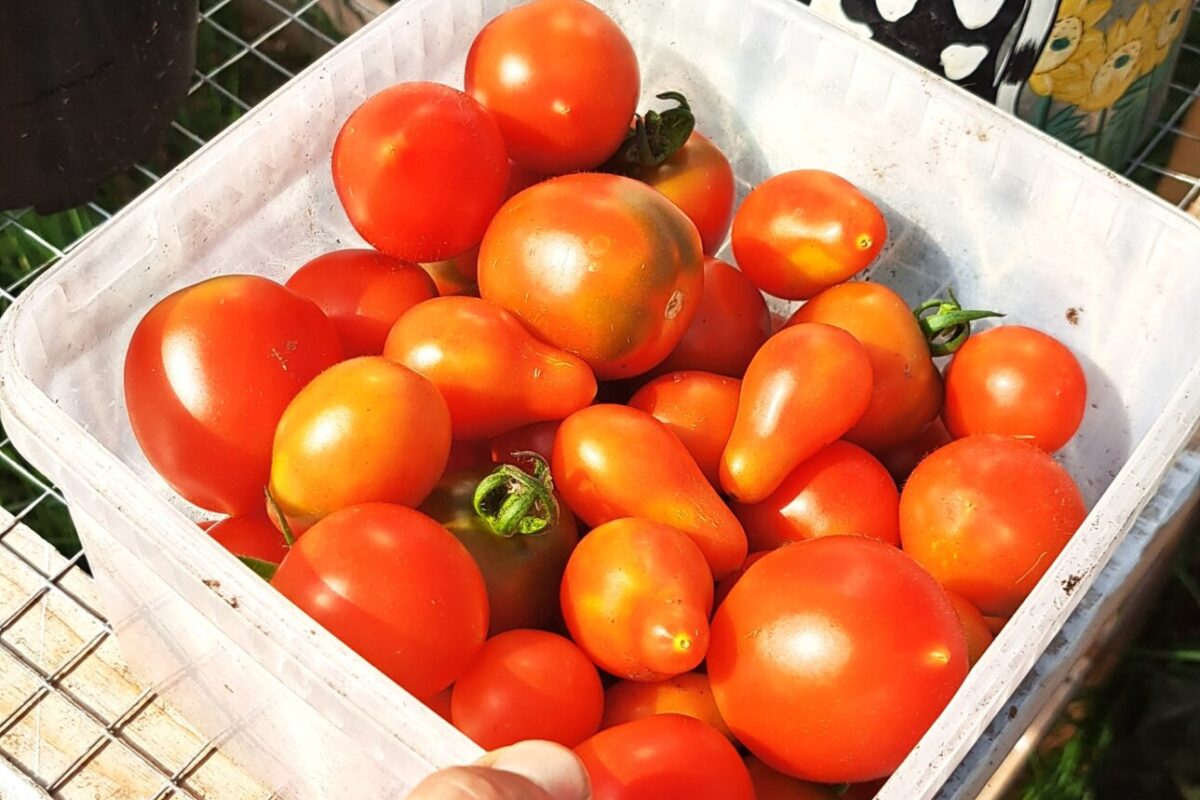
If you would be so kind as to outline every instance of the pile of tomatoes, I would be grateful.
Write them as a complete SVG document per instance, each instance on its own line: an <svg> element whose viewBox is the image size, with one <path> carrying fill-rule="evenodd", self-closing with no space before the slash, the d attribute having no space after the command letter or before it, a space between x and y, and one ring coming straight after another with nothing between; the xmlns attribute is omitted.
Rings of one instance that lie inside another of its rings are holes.
<svg viewBox="0 0 1200 800"><path fill-rule="evenodd" d="M786 172L757 185L734 214L734 175L723 153L699 133L685 97L666 91L667 110L635 115L641 85L636 55L617 25L584 0L534 0L489 22L467 54L465 92L432 83L401 83L370 98L347 119L332 150L333 185L352 224L374 249L332 251L304 265L283 285L247 274L216 277L173 294L150 309L132 336L125 367L126 402L133 430L152 466L190 503L227 516L208 532L348 646L487 749L532 737L574 746L589 769L597 800L834 797L832 784L871 786L894 769L946 705L976 659L1053 561L1086 515L1079 489L1050 455L1075 435L1087 401L1083 371L1061 342L1030 328L1005 324L969 337L971 320L990 315L937 299L914 310L882 283L848 280L873 262L887 242L886 218L868 197L841 177L812 169ZM788 320L773 320L763 294L803 303ZM712 257L730 231L735 267Z"/></svg>

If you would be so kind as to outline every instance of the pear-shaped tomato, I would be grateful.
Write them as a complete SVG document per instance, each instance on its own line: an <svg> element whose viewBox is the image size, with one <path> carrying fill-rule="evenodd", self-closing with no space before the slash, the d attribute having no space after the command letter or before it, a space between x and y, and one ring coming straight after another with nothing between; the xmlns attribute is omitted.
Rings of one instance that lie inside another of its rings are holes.
<svg viewBox="0 0 1200 800"><path fill-rule="evenodd" d="M650 382L637 391L627 405L646 411L668 427L679 437L711 484L718 487L720 462L736 416L740 386L740 380L700 371L684 371L664 375Z"/></svg>

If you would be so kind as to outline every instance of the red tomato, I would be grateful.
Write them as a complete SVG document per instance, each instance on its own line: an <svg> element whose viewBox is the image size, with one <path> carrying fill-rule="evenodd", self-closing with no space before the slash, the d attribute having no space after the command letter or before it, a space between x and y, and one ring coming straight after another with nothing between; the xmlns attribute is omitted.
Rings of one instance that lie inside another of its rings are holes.
<svg viewBox="0 0 1200 800"><path fill-rule="evenodd" d="M732 589L750 567L766 555L769 551L750 552L741 567L733 573L717 583L714 594L714 608L719 607Z"/></svg>
<svg viewBox="0 0 1200 800"><path fill-rule="evenodd" d="M880 460L899 484L905 482L918 463L931 453L952 441L950 436L939 416L933 420L920 434L908 441L886 449L878 454Z"/></svg>
<svg viewBox="0 0 1200 800"><path fill-rule="evenodd" d="M858 535L870 537L896 546L900 543L898 521L899 494L893 480L881 463L865 450L848 442L838 441L829 445L794 469L771 495L757 505L734 504L733 509L746 531L750 549L754 551L771 550L791 542L833 535Z"/></svg>
<svg viewBox="0 0 1200 800"><path fill-rule="evenodd" d="M416 304L437 296L437 289L428 274L415 264L401 261L372 250L350 249L327 253L306 263L286 283L287 287L318 304L336 327L345 356L379 355L391 326L403 313Z"/></svg>
<svg viewBox="0 0 1200 800"><path fill-rule="evenodd" d="M131 339L124 366L124 391L131 427L149 462L180 495L197 506L233 516L261 510L271 462L271 442L278 420L293 397L317 374L339 360L342 354L335 329L316 304L271 281L260 277L229 275L208 280L171 294L153 307L139 323Z"/></svg>
<svg viewBox="0 0 1200 800"><path fill-rule="evenodd" d="M993 435L977 435L958 440L934 452L916 467L905 486L900 503L900 531L904 550L923 565L948 590L960 595L987 616L1010 616L1049 568L1087 515L1082 496L1067 471L1047 454L1025 441Z"/></svg>
<svg viewBox="0 0 1200 800"><path fill-rule="evenodd" d="M495 216L481 247L478 274L481 296L513 312L542 340L585 359L602 381L642 374L661 362L679 342L698 309L703 288L701 244L694 225L662 195L635 180L608 174L573 174L538 184L510 199Z"/></svg>
<svg viewBox="0 0 1200 800"><path fill-rule="evenodd" d="M691 219L699 231L705 253L712 254L719 249L729 231L733 211L734 195L734 178L732 168L723 153L707 138L694 130L684 145L663 163L653 167L643 167L627 174L648 184L663 194Z"/></svg>
<svg viewBox="0 0 1200 800"><path fill-rule="evenodd" d="M429 699L455 681L480 652L488 626L488 606L484 580L466 548L439 524L415 510L391 504L371 503L349 507L331 514L298 539L270 583L326 629L419 699Z"/></svg>
<svg viewBox="0 0 1200 800"><path fill-rule="evenodd" d="M439 389L449 408L454 439L489 438L537 421L560 419L588 405L596 394L596 380L588 366L578 358L554 348L533 337L513 314L483 299L468 297L443 297L422 304L399 319L388 336L383 355L424 375Z"/></svg>
<svg viewBox="0 0 1200 800"><path fill-rule="evenodd" d="M523 452L534 452L549 462L552 457L554 441L562 420L551 420L530 424L494 438L491 442L491 460L496 463L510 463L522 467L527 461L515 454Z"/></svg>
<svg viewBox="0 0 1200 800"><path fill-rule="evenodd" d="M1076 432L1084 415L1087 396L1086 378L1078 361L1068 348L1051 336L1023 326L1001 326L972 336L955 354L946 371L946 405L944 416L947 428L956 439L984 432L1022 438L1050 453L1062 447Z"/></svg>
<svg viewBox="0 0 1200 800"><path fill-rule="evenodd" d="M886 221L878 208L851 183L834 174L818 170L797 170L776 175L758 186L747 197L734 216L732 242L734 255L740 268L759 288L778 297L791 300L806 299L829 287L844 281L865 268L876 258L887 237Z"/></svg>
<svg viewBox="0 0 1200 800"><path fill-rule="evenodd" d="M234 555L248 557L271 564L279 564L288 552L288 547L282 534L272 523L261 509L244 515L225 518L208 528L208 534Z"/></svg>
<svg viewBox="0 0 1200 800"><path fill-rule="evenodd" d="M954 607L965 633L970 666L974 666L994 639L994 635L983 615L972 605L962 597L952 592L946 592Z"/></svg>
<svg viewBox="0 0 1200 800"><path fill-rule="evenodd" d="M447 86L423 81L395 85L367 99L345 122L334 143L332 161L333 182L340 200L355 230L375 248L394 257L420 262L440 261L464 253L479 243L487 226L504 199L509 176L505 144L495 120L474 98Z"/></svg>
<svg viewBox="0 0 1200 800"><path fill-rule="evenodd" d="M864 537L837 536L796 543L771 552L745 573L714 616L707 670L720 711L737 738L767 764L793 777L825 783L863 781L885 776L895 769L947 704L966 675L968 664L964 633L947 595L919 565L898 549Z"/></svg>
<svg viewBox="0 0 1200 800"><path fill-rule="evenodd" d="M711 484L719 486L720 461L734 423L738 404L740 380L699 371L685 371L664 375L648 383L634 394L627 405L645 411L668 427L682 442Z"/></svg>
<svg viewBox="0 0 1200 800"><path fill-rule="evenodd" d="M704 263L704 287L696 316L673 351L653 372L657 374L687 370L698 370L741 378L753 356L771 334L772 321L764 297L740 271L720 260L706 257Z"/></svg>
<svg viewBox="0 0 1200 800"><path fill-rule="evenodd" d="M604 692L598 672L586 655L571 641L555 634L537 630L519 629L500 634L488 640L477 658L455 684L452 697L452 717L454 725L483 748L491 750L528 739L549 740L571 748L578 745L597 731L604 709Z"/></svg>
<svg viewBox="0 0 1200 800"><path fill-rule="evenodd" d="M994 636L998 636L1008 621L1008 617L985 616L983 618L989 630Z"/></svg>
<svg viewBox="0 0 1200 800"><path fill-rule="evenodd" d="M556 486L571 508L590 526L625 517L642 517L675 527L688 535L699 547L717 580L739 568L747 554L745 534L737 520L708 482L682 443L668 428L641 410L617 405L595 405L575 413L561 423L555 442L551 466Z"/></svg>
<svg viewBox="0 0 1200 800"><path fill-rule="evenodd" d="M854 337L839 328L817 323L806 323L787 328L769 339L754 357L744 377L735 424L722 459L720 478L724 490L741 503L758 503L770 496L796 467L850 430L860 420L870 401L872 389L872 370L866 351Z"/></svg>
<svg viewBox="0 0 1200 800"><path fill-rule="evenodd" d="M620 681L607 689L604 714L600 728L605 729L653 715L676 714L692 717L706 723L731 740L732 734L721 717L712 694L707 674L690 671L659 682Z"/></svg>
<svg viewBox="0 0 1200 800"><path fill-rule="evenodd" d="M686 798L690 800L755 800L754 789L747 771L732 743L710 726L688 716L665 714L648 717L601 731L576 749L590 776L592 787L591 800L665 800L669 798Z"/></svg>
<svg viewBox="0 0 1200 800"><path fill-rule="evenodd" d="M755 800L839 800L839 795L830 787L799 780L784 774L768 766L759 759L751 755L746 757L745 762L755 790Z"/></svg>
<svg viewBox="0 0 1200 800"><path fill-rule="evenodd" d="M444 690L423 701L426 706L436 713L447 722L451 722L451 703L452 687Z"/></svg>
<svg viewBox="0 0 1200 800"><path fill-rule="evenodd" d="M460 441L452 442L446 466L445 473L477 467L491 464L490 451L487 441Z"/></svg>
<svg viewBox="0 0 1200 800"><path fill-rule="evenodd" d="M438 261L422 263L421 268L433 279L439 296L477 295L477 275L479 248L476 246L462 254Z"/></svg>
<svg viewBox="0 0 1200 800"><path fill-rule="evenodd" d="M580 541L567 563L560 594L563 616L572 637L597 665L622 679L655 681L693 670L704 658L708 640L708 621L713 595L712 576L698 547L678 530L649 520L627 517L598 526Z"/></svg>
<svg viewBox="0 0 1200 800"><path fill-rule="evenodd" d="M465 83L467 92L489 109L499 125L512 160L544 174L594 169L616 151L628 133L641 89L636 55L621 29L599 9L581 0L536 0L503 13L485 26L476 37L467 56Z"/></svg>
<svg viewBox="0 0 1200 800"><path fill-rule="evenodd" d="M444 399L430 382L414 371L380 357L362 357L345 361L325 371L299 393L281 417L275 436L270 485L271 497L298 534L329 513L357 503L382 501L418 506L432 490L445 468L450 448L450 417Z"/></svg>

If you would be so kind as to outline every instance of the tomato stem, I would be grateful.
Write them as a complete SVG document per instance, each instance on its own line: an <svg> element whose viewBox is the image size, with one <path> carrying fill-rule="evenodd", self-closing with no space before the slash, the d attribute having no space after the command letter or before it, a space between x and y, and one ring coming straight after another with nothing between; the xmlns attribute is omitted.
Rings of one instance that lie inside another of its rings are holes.
<svg viewBox="0 0 1200 800"><path fill-rule="evenodd" d="M236 557L258 575L265 580L270 581L278 569L279 565L271 562L248 556L240 555Z"/></svg>
<svg viewBox="0 0 1200 800"><path fill-rule="evenodd" d="M695 119L685 96L679 92L669 91L657 95L658 99L675 101L677 106L661 112L651 110L635 116L634 123L621 146L603 167L604 171L623 174L632 170L657 166L666 161L685 145L694 128Z"/></svg>
<svg viewBox="0 0 1200 800"><path fill-rule="evenodd" d="M267 503L269 508L274 515L283 536L286 547L290 549L294 544L295 538L285 515L271 493L268 486L264 491Z"/></svg>
<svg viewBox="0 0 1200 800"><path fill-rule="evenodd" d="M930 352L934 356L950 355L962 346L970 336L972 321L987 318L1004 317L1003 313L985 310L962 309L952 290L947 289L948 299L936 298L929 299L912 310L929 345Z"/></svg>
<svg viewBox="0 0 1200 800"><path fill-rule="evenodd" d="M559 507L553 491L553 481L550 468L543 456L530 451L517 451L511 455L530 464L532 473L511 464L503 464L480 481L473 498L474 509L496 535L507 538L518 534L525 535L536 534L558 523Z"/></svg>

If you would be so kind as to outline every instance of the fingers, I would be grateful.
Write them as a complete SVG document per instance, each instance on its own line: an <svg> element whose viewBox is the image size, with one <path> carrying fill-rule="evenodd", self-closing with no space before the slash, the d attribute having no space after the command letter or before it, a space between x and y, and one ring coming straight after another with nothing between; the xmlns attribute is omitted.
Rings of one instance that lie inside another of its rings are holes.
<svg viewBox="0 0 1200 800"><path fill-rule="evenodd" d="M423 781L409 796L409 800L589 800L590 788L586 773L580 761L570 750L552 743L535 741L522 743L487 754L474 766L442 770Z"/></svg>
<svg viewBox="0 0 1200 800"><path fill-rule="evenodd" d="M456 767L439 771L425 780L409 795L408 800L556 800L531 781L523 777L509 772L481 767Z"/></svg>

